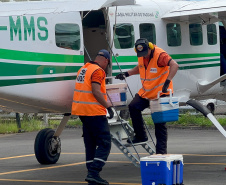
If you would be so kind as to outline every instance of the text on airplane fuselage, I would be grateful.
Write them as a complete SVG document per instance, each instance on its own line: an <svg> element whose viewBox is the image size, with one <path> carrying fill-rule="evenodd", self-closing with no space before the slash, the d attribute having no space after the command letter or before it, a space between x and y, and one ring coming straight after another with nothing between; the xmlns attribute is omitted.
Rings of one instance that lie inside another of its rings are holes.
<svg viewBox="0 0 226 185"><path fill-rule="evenodd" d="M37 38L38 39L41 41L46 41L48 38L48 30L46 26L48 25L48 22L46 18L44 17L40 17L34 18L34 16L29 16L29 18L28 18L25 16L17 16L13 18L13 16L9 16L10 36L10 41L18 40L21 41L27 41L29 36L34 42ZM0 30L7 30L7 26L0 26Z"/></svg>

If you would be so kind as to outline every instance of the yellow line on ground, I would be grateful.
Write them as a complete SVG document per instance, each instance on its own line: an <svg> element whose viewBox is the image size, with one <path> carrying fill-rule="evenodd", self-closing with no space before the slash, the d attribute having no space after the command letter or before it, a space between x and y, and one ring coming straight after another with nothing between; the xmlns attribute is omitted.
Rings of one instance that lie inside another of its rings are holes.
<svg viewBox="0 0 226 185"><path fill-rule="evenodd" d="M75 166L77 165L84 164L87 162L77 162L79 163L75 163L63 165L51 166L52 167L38 168L32 169L22 170L7 172L0 173L0 175L5 175L19 173L27 172L30 171L28 172L32 171L45 170L59 168L71 166Z"/></svg>
<svg viewBox="0 0 226 185"><path fill-rule="evenodd" d="M200 157L198 156L203 157L226 157L226 155L213 155L197 154L183 154L181 155L188 156L196 156ZM0 158L0 160L4 160L13 159L27 157L32 157L36 155L34 154L27 154L29 155L14 156L10 157ZM60 153L63 155L85 155L85 153ZM112 153L109 155L121 155L124 153ZM148 153L138 153L141 155L148 155ZM137 153L132 153L135 154Z"/></svg>
<svg viewBox="0 0 226 185"><path fill-rule="evenodd" d="M14 156L10 157L0 158L0 160L4 160L11 159L20 158L27 157L34 156L34 154L28 154L28 155Z"/></svg>
<svg viewBox="0 0 226 185"><path fill-rule="evenodd" d="M12 179L0 179L0 181L4 181L15 182L34 182L49 183L57 183L72 184L87 184L87 182L83 181L85 182L79 181L56 181L40 180L28 180ZM118 183L110 182L110 184L121 185L142 185L139 183Z"/></svg>
<svg viewBox="0 0 226 185"><path fill-rule="evenodd" d="M42 168L29 169L23 170L13 171L0 173L0 175L6 175L18 173L29 172L27 171L31 172L32 171L45 170L59 168L73 166L84 164L87 162L79 162L77 163L68 164L64 165L60 165L48 167ZM129 161L108 161L106 162L113 163L132 163Z"/></svg>

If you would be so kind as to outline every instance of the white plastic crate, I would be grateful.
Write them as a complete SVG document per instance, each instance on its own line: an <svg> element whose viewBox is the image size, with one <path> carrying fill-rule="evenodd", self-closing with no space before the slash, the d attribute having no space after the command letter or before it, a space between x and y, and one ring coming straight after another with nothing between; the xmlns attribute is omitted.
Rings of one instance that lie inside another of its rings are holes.
<svg viewBox="0 0 226 185"><path fill-rule="evenodd" d="M126 96L127 90L127 84L125 83L120 83L118 84L108 84L106 85L107 95L107 100L108 102L112 102L114 107L126 106L127 102L127 94Z"/></svg>

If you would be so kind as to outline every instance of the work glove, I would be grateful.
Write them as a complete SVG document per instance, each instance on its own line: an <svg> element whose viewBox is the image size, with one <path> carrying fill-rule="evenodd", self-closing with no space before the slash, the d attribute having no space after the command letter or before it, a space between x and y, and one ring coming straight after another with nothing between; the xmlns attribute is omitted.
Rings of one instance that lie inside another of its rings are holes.
<svg viewBox="0 0 226 185"><path fill-rule="evenodd" d="M108 107L107 109L109 116L106 118L111 119L114 117L114 110L113 112L112 107Z"/></svg>
<svg viewBox="0 0 226 185"><path fill-rule="evenodd" d="M129 74L128 72L121 72L123 73L118 73L120 74L116 75L115 79L118 79L123 80L130 75Z"/></svg>
<svg viewBox="0 0 226 185"><path fill-rule="evenodd" d="M171 81L171 80L166 79L166 80L163 86L162 91L164 93L166 93L168 88Z"/></svg>

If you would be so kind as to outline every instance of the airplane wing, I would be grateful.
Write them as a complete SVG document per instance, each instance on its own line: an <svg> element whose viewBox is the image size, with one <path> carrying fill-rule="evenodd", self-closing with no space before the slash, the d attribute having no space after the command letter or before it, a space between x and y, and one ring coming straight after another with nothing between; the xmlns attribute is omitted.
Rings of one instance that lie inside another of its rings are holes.
<svg viewBox="0 0 226 185"><path fill-rule="evenodd" d="M178 7L171 11L167 13L162 17L163 19L171 21L195 23L209 24L220 21L224 22L225 19L226 21L226 1L224 0L213 0L211 1L200 1L196 2L192 1L182 4Z"/></svg>
<svg viewBox="0 0 226 185"><path fill-rule="evenodd" d="M74 11L86 11L97 10L105 7L120 6L131 5L135 5L135 0L70 0L66 1L42 1L36 2L38 1L33 1L17 3L17 2L9 4L10 3L1 3L0 10L0 15L2 16L6 16L30 14L49 13L49 12L60 13ZM38 8L37 4L39 4ZM26 7L25 5L26 2Z"/></svg>

